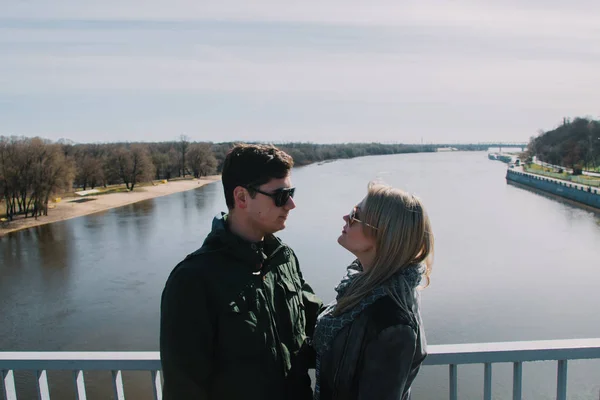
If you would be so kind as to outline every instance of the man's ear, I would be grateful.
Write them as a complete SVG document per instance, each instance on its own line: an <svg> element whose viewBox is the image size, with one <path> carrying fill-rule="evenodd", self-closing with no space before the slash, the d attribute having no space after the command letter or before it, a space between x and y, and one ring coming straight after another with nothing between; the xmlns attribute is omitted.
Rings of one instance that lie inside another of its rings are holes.
<svg viewBox="0 0 600 400"><path fill-rule="evenodd" d="M248 191L244 188L240 186L238 186L234 189L233 193L233 197L235 205L235 209L236 208L244 209L247 208L248 201L250 197Z"/></svg>

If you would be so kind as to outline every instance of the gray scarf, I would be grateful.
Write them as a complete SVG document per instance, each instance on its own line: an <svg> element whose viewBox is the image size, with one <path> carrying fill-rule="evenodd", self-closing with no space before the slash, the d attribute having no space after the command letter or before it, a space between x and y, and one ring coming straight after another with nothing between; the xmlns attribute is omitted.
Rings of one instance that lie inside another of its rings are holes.
<svg viewBox="0 0 600 400"><path fill-rule="evenodd" d="M348 268L348 273L335 289L337 293L336 300L329 304L323 312L318 317L312 342L317 353L315 395L314 399L319 400L320 396L320 361L323 355L331 349L332 342L340 330L355 320L362 311L379 299L390 294L390 290L393 292L405 290L406 284L413 289L420 283L423 270L421 265L412 265L403 269L397 273L388 281L372 290L370 294L364 298L355 306L350 310L338 316L333 315L337 302L344 294L349 286L364 269L357 259Z"/></svg>

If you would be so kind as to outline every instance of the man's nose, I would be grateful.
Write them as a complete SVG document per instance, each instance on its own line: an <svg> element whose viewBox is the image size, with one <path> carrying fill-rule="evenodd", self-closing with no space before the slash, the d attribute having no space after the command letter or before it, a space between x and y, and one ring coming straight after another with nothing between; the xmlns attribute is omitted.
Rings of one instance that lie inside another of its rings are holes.
<svg viewBox="0 0 600 400"><path fill-rule="evenodd" d="M294 200L293 197L290 197L285 205L285 208L289 210L296 208L296 205Z"/></svg>

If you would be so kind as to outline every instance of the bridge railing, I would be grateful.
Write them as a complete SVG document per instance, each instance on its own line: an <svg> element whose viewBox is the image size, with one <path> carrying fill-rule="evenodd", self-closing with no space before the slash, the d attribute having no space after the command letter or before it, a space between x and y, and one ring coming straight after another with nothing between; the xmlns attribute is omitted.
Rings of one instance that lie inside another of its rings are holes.
<svg viewBox="0 0 600 400"><path fill-rule="evenodd" d="M484 371L484 400L492 400L492 379L493 363L513 363L513 400L520 400L522 395L522 379L523 363L538 361L557 361L556 399L563 400L567 399L567 382L568 360L600 359L600 339L567 340L458 344L460 345L432 345L428 347L428 356L425 361L424 365L449 365L449 400L456 400L458 395L458 366L465 364L482 364ZM14 376L14 371L27 370L36 372L36 383L39 399L46 400L50 399L47 371L56 370L69 370L73 372L73 382L78 400L86 399L84 371L112 371L112 380L115 399L125 400L122 371L149 371L148 384L152 386L154 400L162 399L161 366L158 352L0 352L0 384L6 400L17 400Z"/></svg>
<svg viewBox="0 0 600 400"><path fill-rule="evenodd" d="M483 400L492 400L492 368L494 363L513 363L513 400L520 400L522 396L522 377L523 363L538 361L557 361L557 369L556 400L567 400L567 379L568 361L572 360L593 359L600 359L600 339L577 339L570 340L531 341L488 343L477 343L454 345L442 345L428 346L429 354L424 363L426 365L449 365L449 400L456 400L458 395L458 365L467 364L482 364L484 369L484 387Z"/></svg>

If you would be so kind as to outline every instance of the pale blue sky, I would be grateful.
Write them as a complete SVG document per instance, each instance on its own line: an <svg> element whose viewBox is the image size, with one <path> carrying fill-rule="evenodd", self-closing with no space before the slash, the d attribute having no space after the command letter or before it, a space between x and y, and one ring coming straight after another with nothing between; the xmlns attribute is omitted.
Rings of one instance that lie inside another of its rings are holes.
<svg viewBox="0 0 600 400"><path fill-rule="evenodd" d="M92 2L68 0L0 0L0 135L37 135L52 139L68 138L77 142L174 140L183 133L195 140L220 141L239 140L337 142L352 141L429 142L525 141L539 129L552 129L565 116L600 116L600 30L598 1L498 1L485 4L480 1L436 1L348 0L306 1L272 0L207 2L196 0L108 0Z"/></svg>

